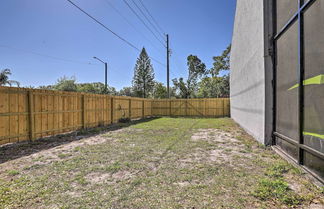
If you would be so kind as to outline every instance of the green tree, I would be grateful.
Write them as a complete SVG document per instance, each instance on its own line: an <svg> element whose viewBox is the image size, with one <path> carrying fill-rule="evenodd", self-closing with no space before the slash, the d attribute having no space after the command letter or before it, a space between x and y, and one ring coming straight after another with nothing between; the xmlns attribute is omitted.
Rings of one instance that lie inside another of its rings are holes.
<svg viewBox="0 0 324 209"><path fill-rule="evenodd" d="M226 76L225 74L222 78L224 79L222 79L221 92L221 97L229 97L230 95L230 76L228 73Z"/></svg>
<svg viewBox="0 0 324 209"><path fill-rule="evenodd" d="M134 94L132 88L133 87L123 87L117 94L117 95L122 96L134 96Z"/></svg>
<svg viewBox="0 0 324 209"><path fill-rule="evenodd" d="M191 98L196 97L197 88L197 84L199 80L206 72L206 66L198 57L193 55L189 55L187 58L188 73L188 77L186 81L181 77L178 79L174 79L172 80L175 87L179 93L180 98Z"/></svg>
<svg viewBox="0 0 324 209"><path fill-rule="evenodd" d="M200 98L219 98L228 97L229 95L229 76L227 75L222 76L224 77L206 77L201 80L198 85L198 91L197 96Z"/></svg>
<svg viewBox="0 0 324 209"><path fill-rule="evenodd" d="M54 87L54 85L43 85L36 88L39 88L37 89L51 90L55 90Z"/></svg>
<svg viewBox="0 0 324 209"><path fill-rule="evenodd" d="M9 80L9 76L12 75L11 70L9 69L4 69L0 71L0 86L4 86L6 85L13 86L11 85L16 84L19 88L20 84L18 81L13 80Z"/></svg>
<svg viewBox="0 0 324 209"><path fill-rule="evenodd" d="M205 77L199 83L198 97L207 97L211 98L224 97L229 97L230 86L229 83L229 75L228 71L230 70L230 57L231 45L229 45L222 53L220 56L217 56L213 57L214 62L213 63L213 67L209 70L206 72ZM220 72L224 72L223 76L219 76Z"/></svg>
<svg viewBox="0 0 324 209"><path fill-rule="evenodd" d="M207 72L209 73L214 77L218 76L221 71L229 71L230 69L230 59L231 45L229 45L222 53L222 55L218 56L214 56L213 59L213 67Z"/></svg>
<svg viewBox="0 0 324 209"><path fill-rule="evenodd" d="M221 93L220 86L221 81L222 83L222 78L218 77L205 77L199 82L198 86L198 91L197 96L200 98L218 98Z"/></svg>
<svg viewBox="0 0 324 209"><path fill-rule="evenodd" d="M145 49L146 48L143 48L138 59L137 60L134 71L134 75L132 85L133 83L133 90L136 96L145 98L152 92L154 85L154 72L153 67L151 63L151 61Z"/></svg>
<svg viewBox="0 0 324 209"><path fill-rule="evenodd" d="M77 89L76 79L73 75L71 78L69 78L65 76L64 76L60 78L59 78L56 83L57 84L53 85L53 89L55 90L64 91L70 91L74 92L78 90Z"/></svg>
<svg viewBox="0 0 324 209"><path fill-rule="evenodd" d="M167 87L162 84L164 83L159 82L155 82L155 83L153 91L153 98L159 99L166 98L167 98Z"/></svg>
<svg viewBox="0 0 324 209"><path fill-rule="evenodd" d="M99 82L94 82L96 83L85 83L77 84L77 91L82 92L98 94L106 94L115 95L116 93L116 91L114 87L107 86L107 92L105 89L105 85L103 83Z"/></svg>
<svg viewBox="0 0 324 209"><path fill-rule="evenodd" d="M189 98L191 93L190 93L188 88L187 85L187 81L186 83L182 77L181 77L178 79L176 78L172 80L173 82L173 84L176 90L176 97L183 98Z"/></svg>

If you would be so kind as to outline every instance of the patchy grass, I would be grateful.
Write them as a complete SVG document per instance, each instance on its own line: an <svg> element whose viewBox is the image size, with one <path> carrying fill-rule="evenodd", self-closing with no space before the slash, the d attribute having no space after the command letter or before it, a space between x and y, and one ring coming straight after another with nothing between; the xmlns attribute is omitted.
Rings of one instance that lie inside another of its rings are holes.
<svg viewBox="0 0 324 209"><path fill-rule="evenodd" d="M120 125L125 128L108 131L102 128L80 132L81 136L90 132L100 135L85 138L45 149L27 156L23 156L0 164L0 208L285 208L289 207L302 208L314 205L323 207L323 189L318 188L306 180L303 173L286 162L276 155L272 150L257 143L231 120L227 118L213 119L177 118L161 118L153 120Z"/></svg>
<svg viewBox="0 0 324 209"><path fill-rule="evenodd" d="M301 204L306 198L298 194L298 191L293 191L289 186L288 182L286 182L284 178L284 174L290 173L301 174L300 170L285 162L281 162L279 161L267 168L265 173L266 177L265 178L261 178L258 182L257 188L255 190L252 194L256 197L264 201L270 199L277 202L290 206L297 206Z"/></svg>
<svg viewBox="0 0 324 209"><path fill-rule="evenodd" d="M7 172L9 176L15 176L19 174L20 172L16 170L10 170Z"/></svg>
<svg viewBox="0 0 324 209"><path fill-rule="evenodd" d="M259 180L257 189L255 190L253 194L258 198L264 201L269 200L278 201L283 204L285 204L289 206L296 206L300 204L303 200L303 198L294 192L290 189L288 183L282 179L281 179L264 178Z"/></svg>

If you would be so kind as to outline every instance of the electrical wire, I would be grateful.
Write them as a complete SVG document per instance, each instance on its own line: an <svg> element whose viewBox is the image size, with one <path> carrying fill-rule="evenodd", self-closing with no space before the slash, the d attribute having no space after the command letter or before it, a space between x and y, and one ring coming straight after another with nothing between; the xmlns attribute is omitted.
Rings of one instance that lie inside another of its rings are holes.
<svg viewBox="0 0 324 209"><path fill-rule="evenodd" d="M152 19L154 23L155 23L157 27L163 35L164 34L165 34L164 30L163 30L155 19L149 11L142 1L143 0L139 0L140 4L142 5L145 10L149 15Z"/></svg>
<svg viewBox="0 0 324 209"><path fill-rule="evenodd" d="M125 20L125 22L131 26L136 32L143 36L143 38L147 40L153 47L155 49L160 52L162 52L162 50L155 45L151 40L144 35L144 33L143 33L134 26L135 25L131 23L117 8L108 0L104 0L115 12Z"/></svg>
<svg viewBox="0 0 324 209"><path fill-rule="evenodd" d="M113 34L121 40L127 44L131 47L138 51L140 51L140 49L139 49L131 43L125 39L120 36L109 28L95 18L88 13L73 2L70 0L66 0L70 3L75 7L78 9L90 18L100 25Z"/></svg>
<svg viewBox="0 0 324 209"><path fill-rule="evenodd" d="M121 40L127 44L132 48L140 52L141 52L141 50L131 43L113 31L105 25L95 18L88 13L73 2L71 0L67 0L67 1L79 10L90 18L98 24L110 32ZM156 59L152 57L150 57L152 60L163 66L165 66L166 65L162 63Z"/></svg>
<svg viewBox="0 0 324 209"><path fill-rule="evenodd" d="M149 19L145 14L143 11L134 0L131 0L136 7L144 17L147 21L153 28L157 33L158 34L162 37L163 40L166 38L162 35L161 34L155 26Z"/></svg>
<svg viewBox="0 0 324 209"><path fill-rule="evenodd" d="M145 22L138 14L128 3L126 0L123 0L123 1L127 6L135 15L142 23L153 35L164 47L166 47L165 45L156 35L151 29ZM69 1L71 0L67 0Z"/></svg>
<svg viewBox="0 0 324 209"><path fill-rule="evenodd" d="M50 55L43 54L36 52L23 49L20 49L13 47L5 45L0 45L1 48L5 48L14 50L19 51L26 53L33 54L35 55L44 57L56 60L60 60L61 61L74 63L78 64L91 65L96 65L98 64L93 64L89 62L90 63L82 62L79 61L63 58Z"/></svg>

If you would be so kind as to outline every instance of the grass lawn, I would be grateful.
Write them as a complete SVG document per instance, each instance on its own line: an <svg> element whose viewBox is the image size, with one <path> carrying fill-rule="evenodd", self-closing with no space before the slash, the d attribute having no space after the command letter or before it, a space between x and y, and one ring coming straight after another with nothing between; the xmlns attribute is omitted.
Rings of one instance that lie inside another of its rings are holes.
<svg viewBox="0 0 324 209"><path fill-rule="evenodd" d="M114 130L110 129L95 129L101 133L80 132L78 136L72 135L40 140L32 143L20 143L0 148L0 208L286 208L290 207L305 208L324 208L324 190L311 184L302 172L284 161L270 149L258 144L230 119L157 118L140 122L115 126ZM81 140L80 134L84 136Z"/></svg>

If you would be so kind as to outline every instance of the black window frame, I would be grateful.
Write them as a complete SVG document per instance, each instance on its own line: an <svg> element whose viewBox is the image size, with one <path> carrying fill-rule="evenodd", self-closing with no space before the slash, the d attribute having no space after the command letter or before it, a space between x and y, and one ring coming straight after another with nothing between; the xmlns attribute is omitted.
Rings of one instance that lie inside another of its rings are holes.
<svg viewBox="0 0 324 209"><path fill-rule="evenodd" d="M273 33L274 35L272 39L273 57L273 130L272 145L277 145L276 138L278 138L291 144L297 147L298 151L298 158L297 160L293 158L288 154L283 151L285 155L298 164L304 169L311 174L318 180L324 184L324 179L308 168L304 164L304 156L305 152L307 152L323 160L324 160L324 153L318 151L304 144L304 133L303 135L304 127L304 85L303 85L305 70L305 60L304 53L305 55L304 42L305 42L304 35L304 18L303 14L318 0L298 0L298 10L294 14L282 28L277 32L277 8L276 1L278 0L273 0L272 3L272 19ZM296 21L298 25L298 67L297 71L299 88L298 89L298 108L299 112L298 119L298 134L299 138L298 141L292 139L284 135L284 133L279 133L276 131L276 127L277 99L276 91L277 85L277 42L278 40Z"/></svg>

